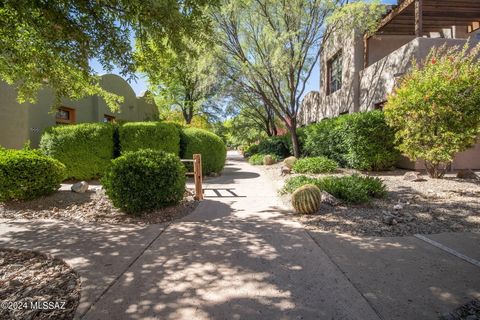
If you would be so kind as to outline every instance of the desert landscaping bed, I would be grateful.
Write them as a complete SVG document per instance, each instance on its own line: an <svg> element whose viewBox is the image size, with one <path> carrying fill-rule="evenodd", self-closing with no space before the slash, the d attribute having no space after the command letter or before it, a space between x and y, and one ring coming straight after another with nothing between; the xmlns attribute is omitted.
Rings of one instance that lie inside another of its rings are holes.
<svg viewBox="0 0 480 320"><path fill-rule="evenodd" d="M384 199L374 199L369 204L361 205L349 205L341 204L337 206L322 204L318 214L295 216L310 229L367 236L403 236L419 233L426 234L453 231L457 232L466 231L480 231L480 181L471 179L458 179L455 174L449 174L443 179L431 179L422 174L422 181L406 181L403 177L406 171L402 170L385 172L370 173L370 175L381 178L387 187L388 193ZM281 176L281 163L270 166L261 166L262 171L280 188L288 178L295 176L295 174ZM334 175L352 174L356 170L341 170ZM290 205L290 195L282 195L282 199L286 205ZM323 175L308 175L314 177L327 176Z"/></svg>
<svg viewBox="0 0 480 320"><path fill-rule="evenodd" d="M60 190L51 195L39 198L29 201L12 201L4 203L0 203L0 218L9 219L55 219L68 221L93 222L115 224L153 224L167 222L187 215L193 211L198 204L188 192L186 197L177 205L167 207L155 210L138 215L133 215L127 214L114 207L100 186L91 186L87 192L81 193L76 193L69 190Z"/></svg>
<svg viewBox="0 0 480 320"><path fill-rule="evenodd" d="M0 300L2 304L0 311L0 319L72 319L79 302L80 294L80 279L76 272L61 260L42 254L34 252L9 249L0 249Z"/></svg>

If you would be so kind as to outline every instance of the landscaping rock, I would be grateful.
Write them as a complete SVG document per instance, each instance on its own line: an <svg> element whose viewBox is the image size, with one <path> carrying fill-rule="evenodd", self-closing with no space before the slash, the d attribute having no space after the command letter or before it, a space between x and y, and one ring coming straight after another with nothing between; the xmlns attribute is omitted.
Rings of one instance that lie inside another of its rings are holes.
<svg viewBox="0 0 480 320"><path fill-rule="evenodd" d="M384 214L382 219L385 224L390 225L396 225L398 222L394 216L390 214Z"/></svg>
<svg viewBox="0 0 480 320"><path fill-rule="evenodd" d="M399 204L395 204L397 205L394 205L393 209L397 211L399 211L403 209L403 205Z"/></svg>
<svg viewBox="0 0 480 320"><path fill-rule="evenodd" d="M290 157L289 157L285 159L284 158L283 164L290 169L294 168L293 167L293 166L298 159L296 157L292 156Z"/></svg>
<svg viewBox="0 0 480 320"><path fill-rule="evenodd" d="M84 193L88 190L89 186L89 184L85 181L80 181L82 182L78 182L72 185L71 190L72 191L78 193Z"/></svg>
<svg viewBox="0 0 480 320"><path fill-rule="evenodd" d="M321 199L322 203L325 203L332 206L336 206L340 204L342 202L329 193L325 191L322 191L321 194Z"/></svg>
<svg viewBox="0 0 480 320"><path fill-rule="evenodd" d="M410 171L412 172L406 172L403 177L404 180L415 182L421 181L425 180L421 177L421 173L420 172L416 172Z"/></svg>
<svg viewBox="0 0 480 320"><path fill-rule="evenodd" d="M462 179L473 179L475 180L480 179L480 178L476 173L471 170L460 170L457 174L457 178Z"/></svg>
<svg viewBox="0 0 480 320"><path fill-rule="evenodd" d="M275 163L275 161L271 155L265 155L263 159L263 164L266 165L271 165Z"/></svg>
<svg viewBox="0 0 480 320"><path fill-rule="evenodd" d="M284 176L288 174L291 174L291 168L287 167L288 166L284 166L282 167L281 168L281 176Z"/></svg>

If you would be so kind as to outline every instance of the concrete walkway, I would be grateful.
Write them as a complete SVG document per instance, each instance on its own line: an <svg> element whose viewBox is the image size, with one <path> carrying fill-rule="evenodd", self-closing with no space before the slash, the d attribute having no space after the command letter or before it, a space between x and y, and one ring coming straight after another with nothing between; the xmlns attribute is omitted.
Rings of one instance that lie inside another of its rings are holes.
<svg viewBox="0 0 480 320"><path fill-rule="evenodd" d="M205 189L206 198L191 215L169 225L151 225L147 227L88 224L73 224L50 221L0 221L0 246L31 249L51 253L64 259L78 271L82 278L82 295L76 318L91 319L392 319L432 319L479 294L480 282L480 269L413 238L355 238L338 235L307 232L289 217L277 200L275 188L256 169L231 154L224 173L220 178L206 180ZM475 234L462 240L454 235L449 234L435 238L458 248L468 247L475 256L479 240Z"/></svg>

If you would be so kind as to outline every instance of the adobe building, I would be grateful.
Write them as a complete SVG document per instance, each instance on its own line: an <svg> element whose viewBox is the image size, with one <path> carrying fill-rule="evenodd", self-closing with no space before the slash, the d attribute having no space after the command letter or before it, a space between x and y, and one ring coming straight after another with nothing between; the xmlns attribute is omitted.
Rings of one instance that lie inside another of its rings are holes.
<svg viewBox="0 0 480 320"><path fill-rule="evenodd" d="M128 82L119 76L112 74L101 75L100 85L106 90L123 97L125 101L121 104L118 112L112 112L107 106L103 99L97 96L90 96L77 101L65 100L58 109L52 109L55 97L51 89L44 89L39 92L37 102L32 104L28 103L18 104L17 99L17 92L13 87L4 82L0 82L0 147L21 149L28 140L32 148L38 147L43 129L58 124L70 124L92 122L135 121L141 121L158 120L158 108L147 99L148 91L137 97Z"/></svg>
<svg viewBox="0 0 480 320"><path fill-rule="evenodd" d="M344 114L381 109L398 81L410 68L413 60L420 62L426 58L432 48L444 45L463 47L467 42L472 46L480 43L480 0L399 0L398 5L390 7L374 33L370 37L354 31L349 34L333 34L322 49L320 60L320 90L308 93L302 102L301 111L301 124L305 125ZM480 143L473 148L458 154L452 164L452 169L480 169ZM400 167L411 169L423 169L423 161L412 162L405 158L399 163Z"/></svg>

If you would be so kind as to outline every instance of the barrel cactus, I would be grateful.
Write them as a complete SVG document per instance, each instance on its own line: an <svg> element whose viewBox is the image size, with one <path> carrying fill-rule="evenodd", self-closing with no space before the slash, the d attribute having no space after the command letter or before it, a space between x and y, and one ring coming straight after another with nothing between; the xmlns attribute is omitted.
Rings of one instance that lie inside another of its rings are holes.
<svg viewBox="0 0 480 320"><path fill-rule="evenodd" d="M292 204L297 213L304 214L312 214L316 213L319 209L321 204L321 193L320 189L316 186L312 184L308 184L301 187L294 191L292 195Z"/></svg>
<svg viewBox="0 0 480 320"><path fill-rule="evenodd" d="M275 161L274 157L271 156L273 155L265 155L263 159L263 164L266 165L271 165L275 163Z"/></svg>
<svg viewBox="0 0 480 320"><path fill-rule="evenodd" d="M297 158L293 156L286 158L283 162L285 166L289 168L290 169L294 168L293 167L293 166L297 160Z"/></svg>

